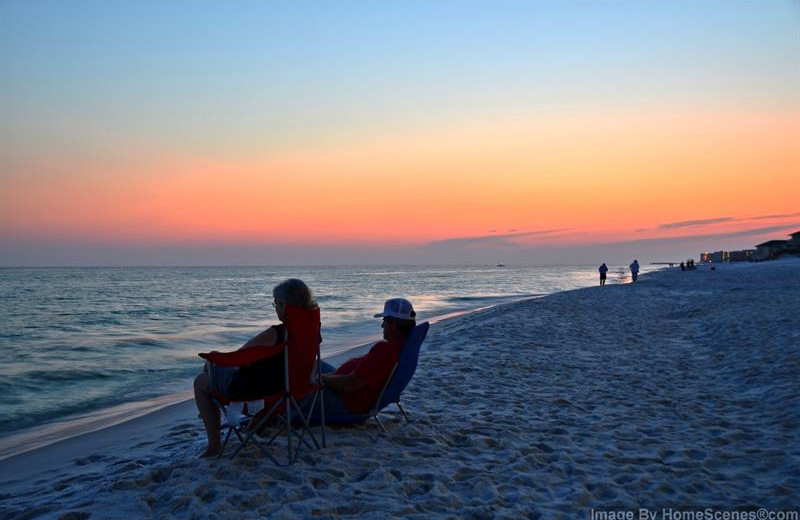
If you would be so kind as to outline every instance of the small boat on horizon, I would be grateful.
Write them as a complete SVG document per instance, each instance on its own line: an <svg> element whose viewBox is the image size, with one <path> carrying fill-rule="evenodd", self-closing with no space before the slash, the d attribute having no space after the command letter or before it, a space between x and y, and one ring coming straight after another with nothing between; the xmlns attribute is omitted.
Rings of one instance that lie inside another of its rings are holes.
<svg viewBox="0 0 800 520"><path fill-rule="evenodd" d="M500 262L496 264L496 267L505 267L505 264L501 262Z"/></svg>

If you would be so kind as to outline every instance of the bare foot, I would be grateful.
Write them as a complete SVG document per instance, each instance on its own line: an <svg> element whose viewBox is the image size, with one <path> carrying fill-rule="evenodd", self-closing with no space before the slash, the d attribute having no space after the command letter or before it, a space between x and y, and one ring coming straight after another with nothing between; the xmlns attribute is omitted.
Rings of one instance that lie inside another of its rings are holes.
<svg viewBox="0 0 800 520"><path fill-rule="evenodd" d="M203 458L210 458L218 456L221 450L221 447L217 446L218 447L209 447L198 457Z"/></svg>

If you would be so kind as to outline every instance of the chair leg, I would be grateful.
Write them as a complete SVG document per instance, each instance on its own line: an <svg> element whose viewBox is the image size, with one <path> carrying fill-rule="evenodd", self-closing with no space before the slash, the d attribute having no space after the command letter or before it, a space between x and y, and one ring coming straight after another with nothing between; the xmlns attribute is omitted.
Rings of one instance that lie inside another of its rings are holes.
<svg viewBox="0 0 800 520"><path fill-rule="evenodd" d="M219 459L221 458L223 454L229 440L231 433L234 429L234 427L230 426L227 431L219 452L216 458ZM238 437L238 432L237 435Z"/></svg>
<svg viewBox="0 0 800 520"><path fill-rule="evenodd" d="M288 429L287 436L287 441L288 463L292 464L293 460L292 453L292 436L293 432L291 410L291 403L288 398L284 398L286 419L287 429Z"/></svg>
<svg viewBox="0 0 800 520"><path fill-rule="evenodd" d="M242 436L238 427L233 429L233 432L236 436L240 443L244 442L244 438Z"/></svg>
<svg viewBox="0 0 800 520"><path fill-rule="evenodd" d="M262 452L270 458L272 458L261 444L254 439L257 433L263 426L273 415L280 404L279 402L273 405L270 409L255 425L252 429L247 429L243 440L239 432L235 430L240 442L240 444L231 456L230 458L233 459L247 443L252 442L257 445ZM248 427L255 419L254 415L247 424ZM274 437L267 443L267 444L271 443Z"/></svg>
<svg viewBox="0 0 800 520"><path fill-rule="evenodd" d="M294 396L288 395L272 406L268 413L262 417L252 428L234 424L228 421L229 426L218 458L222 457L224 450L232 434L236 435L240 443L229 458L233 459L250 442L256 444L264 455L268 457L272 462L279 466L291 465L298 459L303 443L310 449L320 449L320 444L313 432L309 421L311 414L306 416ZM280 464L266 448L284 433L286 429L287 447L287 464ZM258 433L273 417L278 418L280 425L268 440L264 442L256 438ZM293 411L297 413L302 421L302 427L295 428L292 423ZM324 421L324 404L320 394L312 401L311 412L316 408L315 400L319 399ZM220 405L222 414L226 415L227 411L225 407ZM324 422L323 423L323 446L325 446L324 431ZM280 413L279 408L282 404L284 412ZM253 426L249 422L247 426Z"/></svg>
<svg viewBox="0 0 800 520"><path fill-rule="evenodd" d="M384 433L388 433L388 432L380 418L377 414L377 413L374 415L373 416L380 427Z"/></svg>
<svg viewBox="0 0 800 520"><path fill-rule="evenodd" d="M407 423L409 423L411 422L409 417L399 402L399 400L396 404L398 408L401 412Z"/></svg>
<svg viewBox="0 0 800 520"><path fill-rule="evenodd" d="M258 447L262 454L268 458L277 465L280 465L276 459L271 455L262 443L255 438L257 434L256 433L262 424L268 417L258 423L255 429L246 432L243 439L238 431L235 432L240 441L239 445L230 458L233 459L247 444L251 442Z"/></svg>
<svg viewBox="0 0 800 520"><path fill-rule="evenodd" d="M299 428L300 432L293 428L293 434L298 437L298 442L294 454L290 463L294 463L299 457L300 450L304 442L309 449L320 449L320 446L313 432L306 416L303 412L296 399L292 396L290 396L290 407L294 408L301 419L303 423L303 427ZM312 401L311 410L313 411L315 404L316 396ZM311 442L305 437L306 431Z"/></svg>
<svg viewBox="0 0 800 520"><path fill-rule="evenodd" d="M384 433L389 433L379 416L378 411L372 415ZM400 411L402 415L405 419L407 423L411 423L410 418L402 406L399 401L395 403Z"/></svg>
<svg viewBox="0 0 800 520"><path fill-rule="evenodd" d="M326 434L325 427L326 429L325 420L324 397L323 393L324 389L318 391L320 403L320 412L321 424L322 432L321 430L322 447L326 449Z"/></svg>
<svg viewBox="0 0 800 520"><path fill-rule="evenodd" d="M244 440L240 443L236 449L232 454L230 457L231 459L235 458L238 453L247 445L247 443L251 441L252 432L248 432L245 436Z"/></svg>
<svg viewBox="0 0 800 520"><path fill-rule="evenodd" d="M223 454L231 435L231 432L236 430L236 426L232 425L228 419L228 407L216 399L212 397L212 402L216 405L218 409L220 414L220 418L225 418L226 423L228 427L225 437L223 441L219 452L216 458L218 459L222 457Z"/></svg>
<svg viewBox="0 0 800 520"><path fill-rule="evenodd" d="M315 449L320 449L320 446L315 437L312 430L308 419L312 413L310 411L308 418L302 411L302 409L296 399L291 395L291 401L301 419L302 419L304 427L300 435L301 441L306 432L308 432L310 438L312 439ZM317 396L312 400L311 411L315 408Z"/></svg>

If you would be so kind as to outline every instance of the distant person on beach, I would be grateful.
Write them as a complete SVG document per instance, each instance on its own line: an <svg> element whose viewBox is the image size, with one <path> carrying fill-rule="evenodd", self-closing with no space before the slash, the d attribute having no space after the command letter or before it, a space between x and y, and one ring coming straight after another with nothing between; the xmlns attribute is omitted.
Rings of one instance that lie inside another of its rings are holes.
<svg viewBox="0 0 800 520"><path fill-rule="evenodd" d="M322 381L326 388L323 393L325 414L330 416L367 413L376 402L398 358L402 347L415 325L415 312L411 303L402 297L385 300L383 312L373 316L383 318L382 325L384 341L377 342L366 355L348 360L337 369L324 361L320 366ZM303 405L307 406L311 397L307 397Z"/></svg>
<svg viewBox="0 0 800 520"><path fill-rule="evenodd" d="M605 263L602 263L598 270L599 271L600 279L600 284L601 286L605 285L607 276L608 268Z"/></svg>
<svg viewBox="0 0 800 520"><path fill-rule="evenodd" d="M638 261L638 260L635 259L629 266L633 282L636 282L637 280L640 268Z"/></svg>
<svg viewBox="0 0 800 520"><path fill-rule="evenodd" d="M683 271L687 270L686 269L686 267L683 261L681 261L680 264L680 269Z"/></svg>
<svg viewBox="0 0 800 520"><path fill-rule="evenodd" d="M246 401L259 399L267 395L281 392L285 389L284 374L284 355L282 353L243 367L221 367L209 364L195 379L194 384L195 402L206 430L208 445L201 457L212 457L217 455L221 449L220 436L220 412L212 399L213 395L220 395L234 401ZM287 306L299 307L306 309L317 309L317 304L311 291L305 283L298 279L288 279L273 287L273 303L278 319L283 322L285 318L285 310ZM257 346L272 346L285 341L286 327L281 323L270 327L247 341L239 350ZM212 373L207 372L211 365Z"/></svg>

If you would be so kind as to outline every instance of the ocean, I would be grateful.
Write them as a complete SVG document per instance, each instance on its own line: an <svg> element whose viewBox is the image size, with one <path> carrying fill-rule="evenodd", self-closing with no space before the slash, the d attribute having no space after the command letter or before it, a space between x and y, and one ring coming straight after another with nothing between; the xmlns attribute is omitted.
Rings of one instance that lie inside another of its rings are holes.
<svg viewBox="0 0 800 520"><path fill-rule="evenodd" d="M312 288L322 311L323 358L379 338L380 322L371 316L381 311L384 298L407 297L415 306L420 321L432 320L502 303L597 284L596 267L540 267L372 266L368 267L8 268L0 268L0 438L25 438L25 434L47 428L57 433L59 426L80 432L112 410L122 410L121 415L188 397L193 378L203 366L197 352L236 349L252 335L277 322L272 305L271 287L289 277L301 278ZM623 282L622 271L611 271L608 283Z"/></svg>

